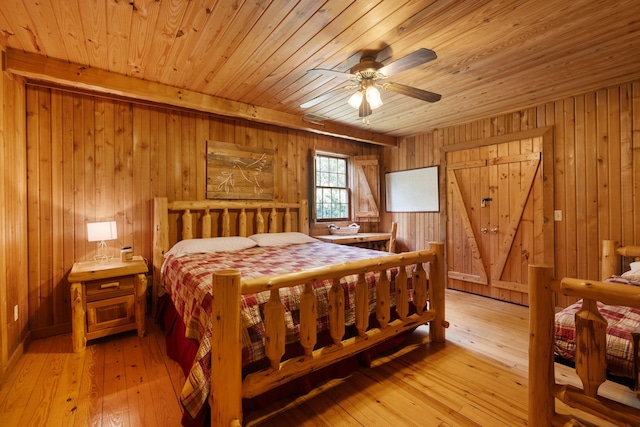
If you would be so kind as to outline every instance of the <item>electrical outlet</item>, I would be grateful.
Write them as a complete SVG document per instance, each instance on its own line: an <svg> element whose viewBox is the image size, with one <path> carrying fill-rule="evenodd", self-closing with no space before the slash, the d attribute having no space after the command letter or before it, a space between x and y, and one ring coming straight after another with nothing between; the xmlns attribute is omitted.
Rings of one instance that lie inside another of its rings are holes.
<svg viewBox="0 0 640 427"><path fill-rule="evenodd" d="M554 220L557 221L562 221L562 211L560 210L554 210Z"/></svg>
<svg viewBox="0 0 640 427"><path fill-rule="evenodd" d="M19 312L18 305L15 305L14 308L14 321L17 321L19 316Z"/></svg>

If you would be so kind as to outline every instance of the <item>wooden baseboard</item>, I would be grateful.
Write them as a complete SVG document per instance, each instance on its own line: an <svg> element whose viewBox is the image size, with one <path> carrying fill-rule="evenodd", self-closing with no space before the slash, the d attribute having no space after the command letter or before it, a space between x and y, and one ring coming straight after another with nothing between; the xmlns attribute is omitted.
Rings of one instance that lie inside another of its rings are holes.
<svg viewBox="0 0 640 427"><path fill-rule="evenodd" d="M31 338L35 340L36 339L40 339L71 332L72 327L70 322L65 324L59 325L31 330Z"/></svg>

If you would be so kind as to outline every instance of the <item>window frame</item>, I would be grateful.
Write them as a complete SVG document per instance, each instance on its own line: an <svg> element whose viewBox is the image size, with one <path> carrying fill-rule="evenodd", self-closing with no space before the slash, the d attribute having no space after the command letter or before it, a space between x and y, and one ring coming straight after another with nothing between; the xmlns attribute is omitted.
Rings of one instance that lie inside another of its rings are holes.
<svg viewBox="0 0 640 427"><path fill-rule="evenodd" d="M353 173L351 156L345 155L338 153L323 151L317 151L313 153L313 217L315 222L320 223L351 221L353 217L353 192L352 185L353 179L352 175ZM336 188L346 190L347 200L347 216L343 218L334 217L330 218L318 218L318 201L317 192L318 188ZM318 172L317 167L318 161L318 157L333 158L345 161L345 187L340 187L322 186L318 185Z"/></svg>

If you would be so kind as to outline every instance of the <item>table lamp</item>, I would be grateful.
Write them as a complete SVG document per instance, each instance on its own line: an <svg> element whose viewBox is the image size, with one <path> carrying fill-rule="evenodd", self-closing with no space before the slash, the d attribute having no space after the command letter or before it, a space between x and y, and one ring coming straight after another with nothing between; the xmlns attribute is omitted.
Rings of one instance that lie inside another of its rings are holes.
<svg viewBox="0 0 640 427"><path fill-rule="evenodd" d="M94 260L99 263L108 263L112 257L113 259L113 254L109 254L106 242L108 240L112 240L117 239L117 230L115 221L107 221L105 222L101 222L87 223L87 236L89 242L99 242L97 248Z"/></svg>

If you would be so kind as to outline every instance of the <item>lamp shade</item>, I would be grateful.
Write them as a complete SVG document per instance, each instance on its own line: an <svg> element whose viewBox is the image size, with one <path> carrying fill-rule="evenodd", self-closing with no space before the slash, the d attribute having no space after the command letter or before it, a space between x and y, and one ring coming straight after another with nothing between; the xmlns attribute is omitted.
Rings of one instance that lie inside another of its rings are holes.
<svg viewBox="0 0 640 427"><path fill-rule="evenodd" d="M355 93L349 98L348 103L351 107L358 109L361 103L363 98L363 94L362 91L359 91Z"/></svg>
<svg viewBox="0 0 640 427"><path fill-rule="evenodd" d="M368 102L370 105L371 109L375 109L379 107L383 104L380 93L376 87L372 86L368 86L366 90L366 98Z"/></svg>
<svg viewBox="0 0 640 427"><path fill-rule="evenodd" d="M101 222L87 223L87 237L89 242L97 241L101 241L112 240L117 239L117 230L115 221L107 221L105 222Z"/></svg>

